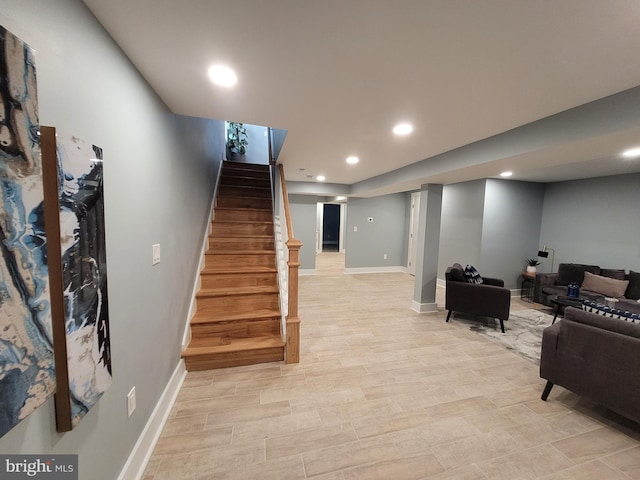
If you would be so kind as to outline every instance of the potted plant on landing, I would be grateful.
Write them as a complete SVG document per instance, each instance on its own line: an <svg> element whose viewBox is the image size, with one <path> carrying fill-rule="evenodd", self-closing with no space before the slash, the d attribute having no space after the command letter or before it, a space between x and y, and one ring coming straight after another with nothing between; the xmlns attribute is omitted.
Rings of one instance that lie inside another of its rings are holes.
<svg viewBox="0 0 640 480"><path fill-rule="evenodd" d="M239 122L228 122L227 133L227 160L236 160L244 155L245 155L248 145L246 128Z"/></svg>
<svg viewBox="0 0 640 480"><path fill-rule="evenodd" d="M526 260L526 271L529 273L536 273L537 269L536 267L542 263L538 261L538 260L534 258L531 258Z"/></svg>

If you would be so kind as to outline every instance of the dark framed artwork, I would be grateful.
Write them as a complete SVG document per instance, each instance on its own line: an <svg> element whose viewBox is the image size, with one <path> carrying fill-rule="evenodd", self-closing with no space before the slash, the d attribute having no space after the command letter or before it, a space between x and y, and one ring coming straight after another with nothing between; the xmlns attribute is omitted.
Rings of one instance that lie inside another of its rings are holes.
<svg viewBox="0 0 640 480"><path fill-rule="evenodd" d="M58 431L67 431L76 426L112 383L111 356L109 329L105 236L102 149L73 136L58 132L53 127L42 127L43 160L45 171L45 195L48 215L47 220L47 233L50 245L58 245L50 255L53 328L55 341L58 384L56 396L56 418Z"/></svg>
<svg viewBox="0 0 640 480"><path fill-rule="evenodd" d="M24 42L0 26L0 299L0 436L2 436L46 401L55 390L56 385L45 230L43 200L43 177L40 147L34 52Z"/></svg>

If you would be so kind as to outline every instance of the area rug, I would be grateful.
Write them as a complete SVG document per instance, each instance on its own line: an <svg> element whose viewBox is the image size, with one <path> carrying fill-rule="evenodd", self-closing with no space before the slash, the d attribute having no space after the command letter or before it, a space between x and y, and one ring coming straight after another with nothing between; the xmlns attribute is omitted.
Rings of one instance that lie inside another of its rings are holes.
<svg viewBox="0 0 640 480"><path fill-rule="evenodd" d="M543 330L552 324L553 314L549 311L541 311L533 309L511 312L508 320L504 322L505 328L505 333L501 333L499 320L482 317L473 317L465 315L455 315L456 321L468 325L470 330L485 336L517 354L539 365Z"/></svg>

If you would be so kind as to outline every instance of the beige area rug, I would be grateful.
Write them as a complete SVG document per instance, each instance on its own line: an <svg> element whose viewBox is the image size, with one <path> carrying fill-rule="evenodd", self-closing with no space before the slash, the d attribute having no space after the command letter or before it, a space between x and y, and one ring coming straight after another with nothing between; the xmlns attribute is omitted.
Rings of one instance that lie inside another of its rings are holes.
<svg viewBox="0 0 640 480"><path fill-rule="evenodd" d="M512 311L508 320L504 322L505 328L505 333L501 333L499 321L494 319L483 317L476 317L454 313L453 317L456 322L467 324L471 330L501 344L506 348L539 365L543 330L552 324L553 314L549 311L543 311L532 309Z"/></svg>

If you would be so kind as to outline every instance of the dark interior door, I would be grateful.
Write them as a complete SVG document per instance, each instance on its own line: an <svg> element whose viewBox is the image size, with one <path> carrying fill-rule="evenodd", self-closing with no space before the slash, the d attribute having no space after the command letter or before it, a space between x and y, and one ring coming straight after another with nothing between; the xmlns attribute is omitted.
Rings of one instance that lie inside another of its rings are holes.
<svg viewBox="0 0 640 480"><path fill-rule="evenodd" d="M340 213L340 205L334 204L324 204L323 213L323 233L322 248L323 252L338 252L339 250Z"/></svg>

